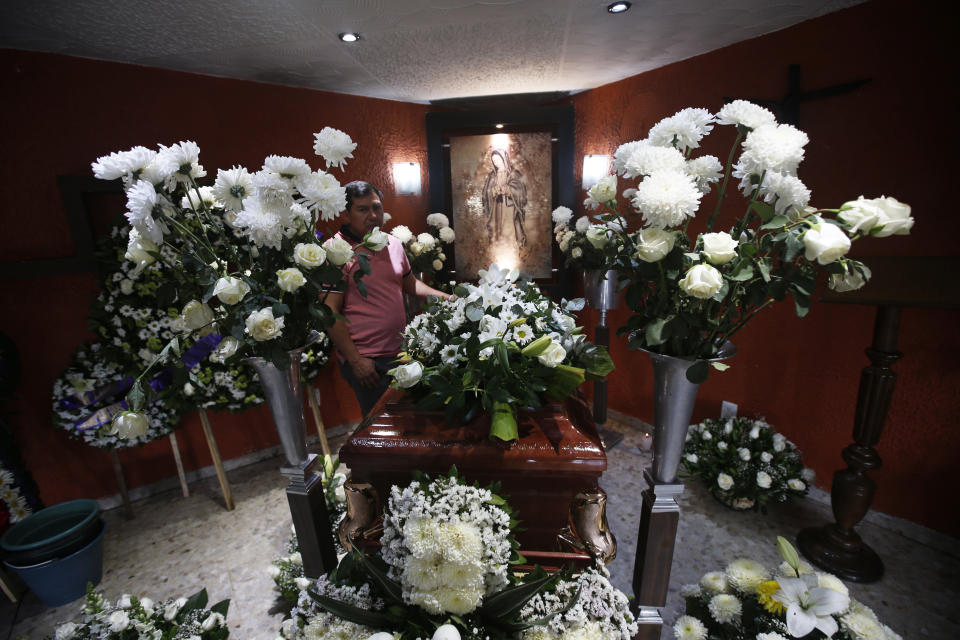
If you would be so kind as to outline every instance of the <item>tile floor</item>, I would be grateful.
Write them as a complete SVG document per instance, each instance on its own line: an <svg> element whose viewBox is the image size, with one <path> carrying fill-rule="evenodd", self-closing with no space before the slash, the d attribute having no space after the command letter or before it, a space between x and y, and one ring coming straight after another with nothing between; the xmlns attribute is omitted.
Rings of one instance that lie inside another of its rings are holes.
<svg viewBox="0 0 960 640"><path fill-rule="evenodd" d="M215 477L193 482L190 498L183 498L177 489L134 502L135 519L127 521L118 508L104 513L107 524L103 578L99 588L111 599L128 592L158 599L188 595L205 586L213 602L230 597L229 623L232 637L241 640L274 640L282 617L266 568L283 551L290 531L290 519L277 457L228 472L237 508L227 512ZM852 595L875 609L884 621L906 638L960 638L960 542L889 517L869 517L858 530L886 562L886 576L872 585L850 585ZM682 511L665 618L669 624L680 614L683 605L677 591L682 584L698 580L704 572L719 569L734 558L745 555L771 565L779 561L774 542L777 534L793 538L802 527L828 522L830 511L822 493L766 514L734 512L713 500L700 484L690 483L680 500ZM641 431L637 422L611 420L606 427L626 434L625 441L608 453L609 468L601 481L609 496L609 522L619 541L619 557L610 566L615 584L629 593L640 508L639 494L643 488L642 469L650 457L639 449ZM80 601L49 610L30 593L18 604L0 601L0 640L25 638L41 640L58 624L78 616ZM665 628L663 638L673 637Z"/></svg>

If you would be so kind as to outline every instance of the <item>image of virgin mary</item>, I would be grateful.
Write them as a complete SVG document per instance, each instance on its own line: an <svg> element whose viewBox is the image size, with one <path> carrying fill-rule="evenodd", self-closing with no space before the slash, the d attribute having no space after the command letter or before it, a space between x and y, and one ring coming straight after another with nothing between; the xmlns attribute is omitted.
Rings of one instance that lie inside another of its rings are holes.
<svg viewBox="0 0 960 640"><path fill-rule="evenodd" d="M487 219L486 226L492 240L498 240L502 237L504 216L512 212L515 238L519 247L527 246L527 238L524 226L527 206L527 188L521 172L513 168L510 162L508 153L503 150L492 150L490 159L492 167L486 179L482 192L482 202Z"/></svg>

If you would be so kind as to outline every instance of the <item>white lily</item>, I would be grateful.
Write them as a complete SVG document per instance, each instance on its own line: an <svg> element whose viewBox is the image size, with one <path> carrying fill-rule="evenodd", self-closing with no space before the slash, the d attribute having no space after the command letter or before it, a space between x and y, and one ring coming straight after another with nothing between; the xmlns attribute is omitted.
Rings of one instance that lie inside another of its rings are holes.
<svg viewBox="0 0 960 640"><path fill-rule="evenodd" d="M849 597L841 592L818 586L817 575L805 574L797 578L777 578L780 588L771 598L787 607L786 620L788 631L795 638L804 637L816 627L829 638L838 631L838 622L833 618L833 614L842 612L849 607Z"/></svg>

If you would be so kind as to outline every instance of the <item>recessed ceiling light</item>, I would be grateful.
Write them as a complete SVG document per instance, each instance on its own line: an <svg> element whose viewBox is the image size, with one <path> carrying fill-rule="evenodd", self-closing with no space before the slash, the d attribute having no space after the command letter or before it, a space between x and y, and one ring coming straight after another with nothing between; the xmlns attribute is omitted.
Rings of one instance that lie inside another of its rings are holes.
<svg viewBox="0 0 960 640"><path fill-rule="evenodd" d="M631 2L621 1L619 2L615 2L607 6L607 11L614 14L625 12L631 7Z"/></svg>
<svg viewBox="0 0 960 640"><path fill-rule="evenodd" d="M495 128L500 129L501 129L505 126L501 123L499 123L495 125Z"/></svg>
<svg viewBox="0 0 960 640"><path fill-rule="evenodd" d="M344 42L354 42L359 40L361 36L357 33L351 32L346 32L338 34L339 39Z"/></svg>

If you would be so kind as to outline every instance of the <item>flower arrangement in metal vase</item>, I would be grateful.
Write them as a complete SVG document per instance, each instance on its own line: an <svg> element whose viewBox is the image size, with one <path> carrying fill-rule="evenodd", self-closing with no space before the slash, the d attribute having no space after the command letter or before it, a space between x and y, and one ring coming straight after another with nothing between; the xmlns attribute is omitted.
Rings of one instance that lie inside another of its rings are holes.
<svg viewBox="0 0 960 640"><path fill-rule="evenodd" d="M629 640L638 630L624 594L612 587L600 569L591 569L574 578L568 569L550 576L539 567L519 578L512 567L523 562L511 530L517 523L506 500L497 494L497 485L485 488L464 483L453 468L448 476L433 479L415 473L415 482L404 488L393 486L384 523L381 552L372 558L357 550L344 558L332 574L319 578L309 589L303 590L289 620L283 623L280 634L288 640L334 637L364 639L390 636L404 640L430 637L441 640L556 637L580 633L607 640Z"/></svg>
<svg viewBox="0 0 960 640"><path fill-rule="evenodd" d="M809 136L792 125L778 123L771 111L738 99L714 114L703 108L687 108L653 125L645 139L622 144L614 153L614 175L607 176L592 198L602 207L600 217L603 222L616 221L620 215L640 220L641 229L620 234L625 249L616 253L620 282L627 282L625 300L634 315L619 332L628 334L630 347L700 361L686 371L691 382L701 382L708 373L707 360L762 310L791 295L798 317L808 313L820 269L828 272L830 288L843 292L861 287L870 278L870 270L862 262L846 257L852 241L868 235L879 237L907 234L913 224L909 206L889 197L850 201L835 209L810 207L811 191L797 176ZM727 125L736 133L725 164L711 155L693 156L702 141L717 125ZM706 218L706 231L692 236L687 230L705 195L717 188L716 205ZM728 207L730 177L739 180L738 189L746 200L736 206L744 214L731 222L720 222ZM639 182L618 196L618 178Z"/></svg>
<svg viewBox="0 0 960 640"><path fill-rule="evenodd" d="M518 437L516 415L518 408L538 408L544 399L563 400L585 380L603 379L614 368L606 348L588 343L569 311L583 307L583 299L559 305L544 296L533 283L517 282L518 270L501 269L495 264L486 270L480 270L479 284L459 284L454 288L454 299L433 301L407 325L402 337L404 363L391 370L394 387L408 390L416 397L418 409L444 411L448 423L468 422L483 411L491 415L490 436L506 442Z"/></svg>
<svg viewBox="0 0 960 640"><path fill-rule="evenodd" d="M737 509L758 508L765 512L767 504L783 502L792 497L805 495L814 477L814 471L803 466L800 452L793 443L777 432L765 420L736 417L727 419L709 419L691 426L687 433L682 461L687 475L699 477L720 501Z"/></svg>
<svg viewBox="0 0 960 640"><path fill-rule="evenodd" d="M454 230L450 225L448 217L442 213L431 213L427 218L428 231L415 235L406 225L397 225L389 232L402 243L413 272L423 274L424 278L435 281L437 273L441 271L447 258L443 245L452 245L456 237Z"/></svg>
<svg viewBox="0 0 960 640"><path fill-rule="evenodd" d="M754 559L742 558L733 561L723 570L706 573L697 584L684 585L680 590L685 600L686 610L673 626L673 637L677 640L723 640L729 638L748 638L760 640L774 640L836 638L843 640L901 640L901 636L882 623L870 608L850 597L848 587L838 578L828 573L819 573L799 559L797 552L785 538L777 537L777 545L784 560L773 572Z"/></svg>
<svg viewBox="0 0 960 640"><path fill-rule="evenodd" d="M571 226L573 213L568 207L560 206L551 213L554 224L554 236L564 257L564 265L577 270L590 271L595 270L606 271L615 267L621 254L625 249L624 233L626 229L626 221L622 216L600 215L579 217ZM591 188L589 192L599 197L606 197L605 203L616 199L616 176L607 176ZM612 177L614 192L596 191L603 185L609 184ZM587 202L593 201L588 197Z"/></svg>
<svg viewBox="0 0 960 640"><path fill-rule="evenodd" d="M202 337L215 332L221 357L260 356L284 370L289 363L290 351L307 345L314 333L335 323L334 313L323 302L326 293L343 285L345 264L354 259L360 267L353 274L363 292L361 277L370 270L368 258L345 241L332 237L321 245L317 222L333 220L346 204L345 190L328 171L314 171L304 159L269 155L260 170L252 172L240 166L218 171L212 186L201 187L197 181L207 175L199 160L199 145L189 140L155 150L139 147L101 157L92 165L95 177L108 180L121 179L127 195L126 216L131 226L127 255L138 264L149 265L171 252L177 259L161 267L170 271L167 283L156 292L160 301L177 307L186 332ZM327 169L335 165L341 168L357 146L346 133L327 127L315 135L314 151L325 159ZM149 367L137 379L127 397L135 411L144 407L149 388L141 382ZM369 233L360 246L370 251L378 251L386 245L387 235L377 228ZM154 363L183 352L180 336L174 336L160 351Z"/></svg>
<svg viewBox="0 0 960 640"><path fill-rule="evenodd" d="M110 603L89 584L82 609L82 620L78 622L68 622L58 625L53 636L48 636L46 640L119 640L127 638L155 638L172 639L223 640L229 636L226 618L230 600L223 600L207 608L208 596L205 589L191 596L157 602L149 598L124 595L114 604Z"/></svg>

